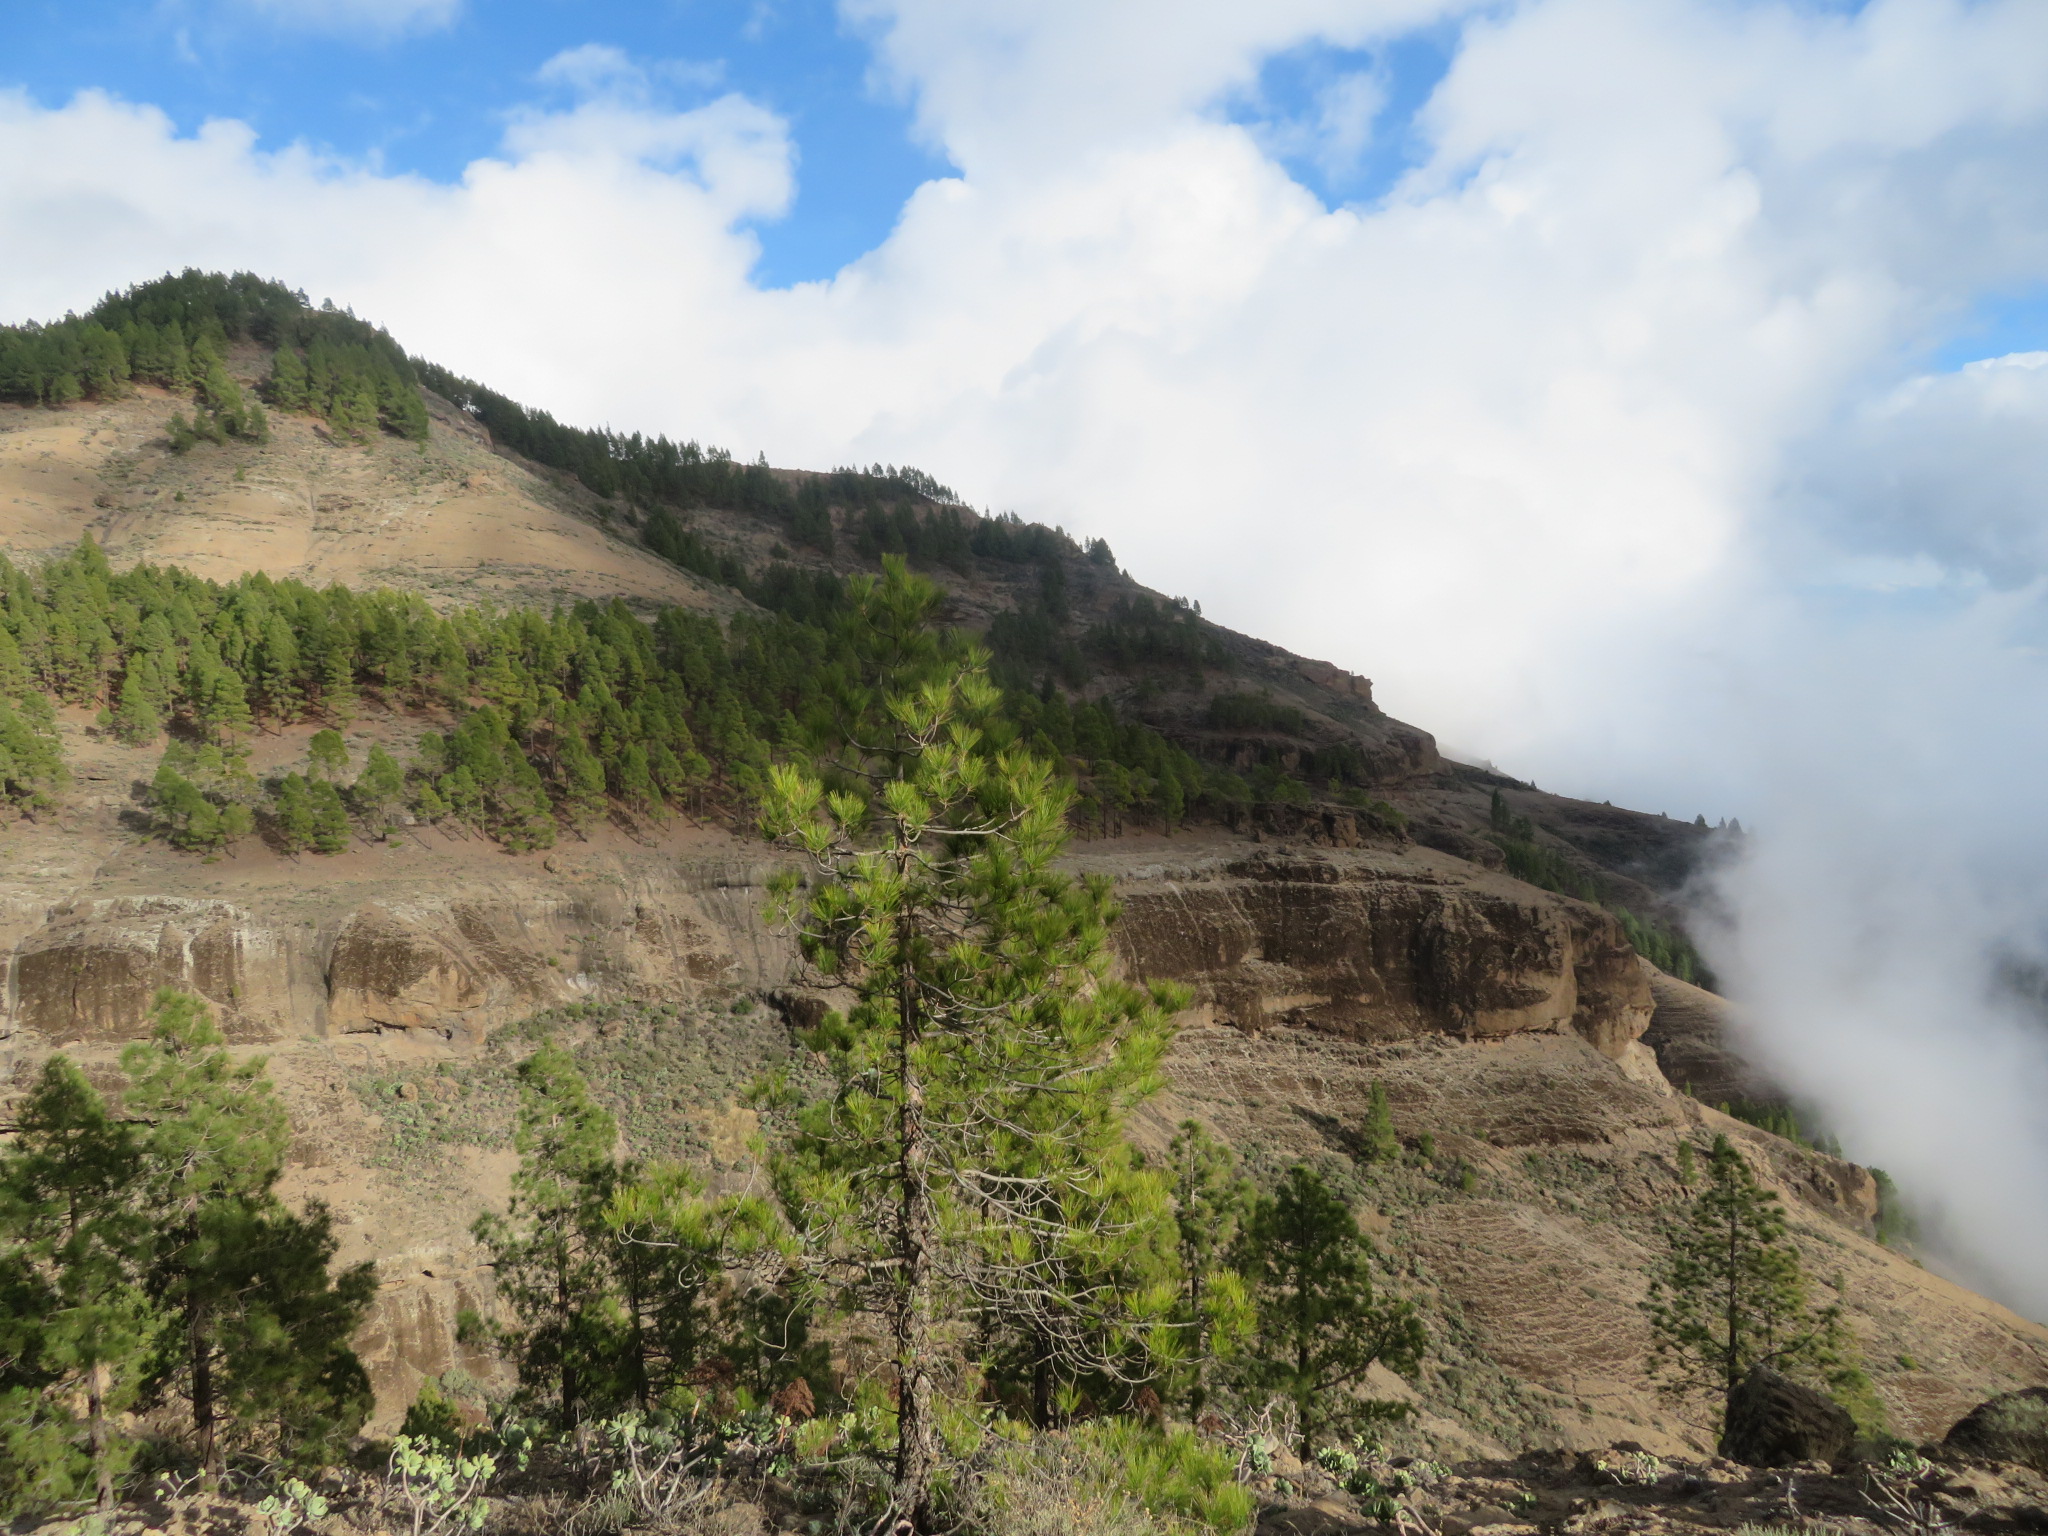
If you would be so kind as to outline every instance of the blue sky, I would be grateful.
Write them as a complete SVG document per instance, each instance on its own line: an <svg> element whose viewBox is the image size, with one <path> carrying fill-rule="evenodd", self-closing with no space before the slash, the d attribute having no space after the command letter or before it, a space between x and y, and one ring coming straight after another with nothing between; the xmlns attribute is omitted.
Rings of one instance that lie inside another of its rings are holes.
<svg viewBox="0 0 2048 1536"><path fill-rule="evenodd" d="M678 108L735 89L790 120L800 148L799 193L790 216L764 228L760 281L775 286L828 275L884 239L910 190L949 167L912 139L908 106L869 86L870 49L840 23L829 0L766 0L755 5L696 0L534 0L468 5L448 25L383 36L359 28L311 30L278 22L250 5L152 3L148 0L10 0L0 14L0 79L52 107L91 87L158 106L186 133L214 116L246 121L269 149L296 141L445 181L497 147L506 112L546 96L533 78L545 61L567 49L594 42L620 48L641 64L672 64L668 87Z"/></svg>
<svg viewBox="0 0 2048 1536"><path fill-rule="evenodd" d="M870 40L842 21L830 0L513 0L465 5L444 23L393 31L286 24L253 0L13 0L0 14L0 86L23 89L48 108L91 88L162 109L184 134L211 118L234 118L254 128L264 149L299 142L389 171L448 181L497 147L507 112L548 98L535 73L561 51L592 43L613 47L664 75L670 105L681 108L736 90L788 120L799 150L798 193L789 215L754 228L763 248L756 281L771 288L828 276L883 241L915 186L954 169L914 134L911 104L875 78ZM1399 38L1377 52L1304 43L1266 59L1255 86L1216 102L1215 113L1251 128L1280 163L1329 205L1374 203L1424 154L1413 119L1449 66L1458 31L1447 22ZM1371 108L1362 121L1342 120L1362 103Z"/></svg>
<svg viewBox="0 0 2048 1536"><path fill-rule="evenodd" d="M381 31L364 25L311 27L282 19L303 7L280 0L17 0L0 11L0 86L22 89L48 108L92 88L164 110L183 134L216 117L243 121L269 150L297 142L383 170L451 182L467 164L496 151L508 113L550 99L536 74L552 56L589 43L611 46L653 70L675 109L736 90L786 119L798 149L796 201L787 215L752 226L762 250L753 278L767 288L828 277L884 241L913 189L954 169L913 131L912 103L878 79L870 38L843 20L831 0L471 0L428 24ZM1363 51L1307 40L1264 59L1253 87L1224 95L1212 111L1251 130L1273 159L1328 206L1374 207L1428 151L1416 118L1453 61L1461 30L1447 19ZM1944 371L1983 357L2048 347L2048 286L1990 295L1935 342L1926 362Z"/></svg>

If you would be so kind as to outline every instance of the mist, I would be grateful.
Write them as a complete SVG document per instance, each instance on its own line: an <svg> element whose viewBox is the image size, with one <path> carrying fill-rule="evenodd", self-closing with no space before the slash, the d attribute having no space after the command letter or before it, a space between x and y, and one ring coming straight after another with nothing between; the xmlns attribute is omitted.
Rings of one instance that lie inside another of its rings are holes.
<svg viewBox="0 0 2048 1536"><path fill-rule="evenodd" d="M1711 962L1750 1017L1748 1049L1819 1112L1855 1160L1884 1168L1899 1182L1935 1263L2033 1317L2048 1320L2048 962L2048 598L2048 375L2038 354L1910 384L1795 461L1801 518L1770 550L1783 575L1775 598L1742 609L1750 633L1730 664L1747 685L1729 707L1731 770L1744 784L1744 818L1757 828L1740 860L1716 874L1713 893L1732 920L1705 928Z"/></svg>

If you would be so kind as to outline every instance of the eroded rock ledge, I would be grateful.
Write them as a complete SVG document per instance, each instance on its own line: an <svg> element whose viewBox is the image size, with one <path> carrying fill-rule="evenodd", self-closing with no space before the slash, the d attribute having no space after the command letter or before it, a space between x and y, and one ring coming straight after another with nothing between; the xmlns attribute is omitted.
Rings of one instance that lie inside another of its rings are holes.
<svg viewBox="0 0 2048 1536"><path fill-rule="evenodd" d="M1614 917L1594 907L1553 896L1427 852L1368 851L1222 856L1181 866L1128 870L1117 886L1124 906L1117 944L1135 974L1190 983L1210 1019L1253 1031L1279 1021L1358 1041L1386 1041L1433 1034L1483 1040L1525 1033L1576 1033L1616 1062L1635 1060L1654 1007L1648 981Z"/></svg>

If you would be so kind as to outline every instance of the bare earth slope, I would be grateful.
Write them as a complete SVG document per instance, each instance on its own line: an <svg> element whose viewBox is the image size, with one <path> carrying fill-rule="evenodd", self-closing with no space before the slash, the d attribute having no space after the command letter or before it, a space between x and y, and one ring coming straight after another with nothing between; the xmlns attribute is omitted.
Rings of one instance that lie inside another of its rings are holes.
<svg viewBox="0 0 2048 1536"><path fill-rule="evenodd" d="M677 604L729 612L737 600L645 551L631 531L608 527L596 499L494 453L481 430L459 413L434 401L435 432L423 447L386 437L366 448L336 446L313 419L276 413L269 449L200 447L184 457L169 454L163 424L186 404L156 390L134 399L55 412L0 404L0 547L19 562L70 547L89 531L116 563L175 564L216 580L255 570L320 586L331 583L417 591L441 607L489 600L545 606L564 599L623 597L639 606Z"/></svg>
<svg viewBox="0 0 2048 1536"><path fill-rule="evenodd" d="M1190 982L1198 994L1171 1059L1171 1090L1137 1129L1155 1147L1184 1116L1204 1119L1266 1173L1303 1158L1325 1169L1381 1239L1392 1284L1423 1303L1435 1343L1418 1379L1379 1386L1417 1399L1427 1442L1472 1454L1632 1439L1658 1450L1702 1449L1712 1437L1702 1406L1660 1400L1643 1375L1642 1289L1657 1224L1682 1198L1674 1157L1681 1137L1737 1136L1787 1197L1814 1272L1839 1277L1868 1365L1898 1430L1933 1437L1987 1394L2048 1380L2048 1332L1876 1245L1869 1175L1720 1116L1670 1085L1689 1082L1704 1100L1761 1096L1723 1036L1719 1000L1649 970L1607 912L1509 879L1485 833L1495 788L1554 845L1654 905L1685 886L1712 837L1679 821L1542 795L1494 773L1442 763L1428 735L1379 713L1365 680L1233 635L1234 686L1302 710L1309 730L1357 744L1416 837L1327 807L1169 838L1146 832L1079 843L1072 862L1114 878L1127 911L1118 942L1133 973ZM637 1147L686 1154L728 1186L752 1179L743 1084L792 1048L780 1012L808 1007L788 944L760 919L771 850L711 828L606 828L540 856L423 829L333 858L284 859L248 838L231 857L206 862L143 839L136 807L157 755L103 740L76 711L62 722L76 782L58 813L0 836L0 1095L17 1091L51 1049L69 1048L107 1077L159 984L188 986L209 998L240 1048L267 1053L296 1119L290 1192L335 1205L350 1258L377 1257L384 1292L363 1344L389 1424L428 1373L491 1365L454 1344L456 1312L490 1299L468 1224L506 1191L511 1067L544 1024L573 1042ZM309 421L277 417L272 449L164 451L168 397L52 412L0 407L0 549L28 561L94 533L114 559L404 588L441 605L607 599L735 613L746 602L642 550L625 512L494 452L474 424L439 406L430 443L338 449ZM1397 1167L1358 1161L1373 1082L1386 1084L1408 1153ZM1069 598L1084 628L1142 589L1112 569L1075 566ZM956 583L960 617L975 622L1018 598L1014 585L976 571ZM372 740L402 749L424 722L372 712L348 732L357 761ZM774 550L772 526L722 515L709 530L757 564ZM255 741L258 773L302 762L310 724ZM1131 705L1197 734L1199 695L1164 691Z"/></svg>

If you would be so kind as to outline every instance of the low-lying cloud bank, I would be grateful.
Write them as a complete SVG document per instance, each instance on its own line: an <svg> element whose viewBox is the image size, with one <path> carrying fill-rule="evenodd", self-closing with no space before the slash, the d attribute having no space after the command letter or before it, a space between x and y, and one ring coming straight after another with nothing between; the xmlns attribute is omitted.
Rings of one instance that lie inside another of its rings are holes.
<svg viewBox="0 0 2048 1536"><path fill-rule="evenodd" d="M539 81L574 100L513 111L501 151L447 186L257 144L232 122L183 138L153 109L90 95L57 107L0 96L0 313L47 315L170 266L242 267L280 276L386 322L408 345L572 419L707 438L784 463L917 462L984 501L1102 535L1150 582L1200 596L1213 616L1374 675L1389 706L1556 788L1759 823L1756 858L1726 881L1741 922L1717 958L1756 1004L1767 1052L1838 1120L1851 1147L1939 1207L1958 1253L2017 1302L2047 1316L2048 1158L2037 1109L2048 1050L2036 1012L2006 983L2043 944L2040 645L2048 370L2022 358L1924 378L1917 362L1984 297L2048 280L2048 11L2032 0L1713 3L1709 0L1288 0L1268 6L846 0L845 10L960 175L920 187L887 242L827 283L757 288L751 225L788 209L802 169L786 123L740 95L679 105L651 72L602 49L577 50ZM1413 125L1426 157L1373 205L1327 207L1268 153L1277 144L1358 153L1357 104L1386 99L1368 66L1298 122L1232 122L1268 57L1321 43L1364 49L1426 24L1457 29L1453 65Z"/></svg>

